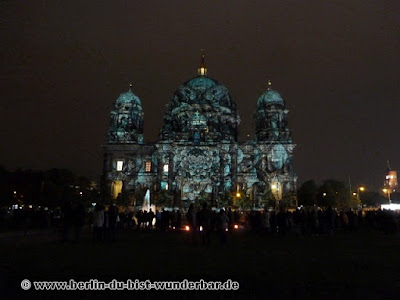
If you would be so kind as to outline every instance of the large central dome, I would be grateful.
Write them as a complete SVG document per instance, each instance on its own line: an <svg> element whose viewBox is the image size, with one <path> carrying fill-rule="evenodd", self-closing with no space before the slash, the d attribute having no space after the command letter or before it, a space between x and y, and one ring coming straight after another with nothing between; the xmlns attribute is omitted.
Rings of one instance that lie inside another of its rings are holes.
<svg viewBox="0 0 400 300"><path fill-rule="evenodd" d="M202 64L199 69L199 75L180 85L174 94L171 102L167 105L164 120L164 125L160 134L160 140L169 141L167 140L176 141L200 143L203 141L237 141L237 130L240 120L237 110L236 105L232 100L227 88L210 77L206 76L207 70L202 59ZM201 119L203 122L194 121Z"/></svg>
<svg viewBox="0 0 400 300"><path fill-rule="evenodd" d="M186 83L183 85L187 85L192 88L196 90L199 90L204 91L207 89L216 85L218 85L217 81L208 77L200 75L190 80Z"/></svg>

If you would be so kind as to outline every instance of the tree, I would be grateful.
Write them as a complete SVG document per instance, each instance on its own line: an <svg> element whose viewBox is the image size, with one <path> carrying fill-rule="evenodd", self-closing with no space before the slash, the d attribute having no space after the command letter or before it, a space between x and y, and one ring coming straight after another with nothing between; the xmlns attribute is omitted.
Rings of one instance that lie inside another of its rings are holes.
<svg viewBox="0 0 400 300"><path fill-rule="evenodd" d="M280 202L280 204L281 206L286 208L291 207L295 207L296 205L296 196L294 192L290 191L283 193L282 199Z"/></svg>
<svg viewBox="0 0 400 300"><path fill-rule="evenodd" d="M32 205L39 204L40 206L40 197L42 178L42 173L37 171L19 169L15 171L8 174L7 178L7 182L9 193L12 192L14 197L14 190L17 192L15 196L17 196L22 204L29 205L34 204Z"/></svg>
<svg viewBox="0 0 400 300"><path fill-rule="evenodd" d="M335 180L325 180L318 190L317 202L319 206L326 207L330 206L340 208L350 207L351 204L349 190L343 182Z"/></svg>
<svg viewBox="0 0 400 300"><path fill-rule="evenodd" d="M171 207L173 204L173 197L169 191L167 190L162 190L158 192L156 196L156 204L157 206L166 207Z"/></svg>
<svg viewBox="0 0 400 300"><path fill-rule="evenodd" d="M260 206L263 207L267 206L268 207L275 207L276 201L271 189L270 188L267 184L261 194Z"/></svg>
<svg viewBox="0 0 400 300"><path fill-rule="evenodd" d="M233 200L232 193L229 191L224 191L223 193L218 196L217 201L217 206L220 207L228 207L233 205Z"/></svg>
<svg viewBox="0 0 400 300"><path fill-rule="evenodd" d="M0 166L0 208L5 207L7 207L13 204L13 192L10 187L9 180L10 174L1 164Z"/></svg>
<svg viewBox="0 0 400 300"><path fill-rule="evenodd" d="M119 194L116 199L116 205L119 206L125 207L125 208L131 205L131 201L129 195L129 193L125 192Z"/></svg>
<svg viewBox="0 0 400 300"><path fill-rule="evenodd" d="M97 203L99 200L100 196L100 192L96 189L90 189L86 190L81 190L82 192L82 194L80 195L82 203L85 207L91 207L92 203Z"/></svg>
<svg viewBox="0 0 400 300"><path fill-rule="evenodd" d="M91 181L87 177L81 176L79 176L75 181L76 185L83 189L87 190L92 189Z"/></svg>
<svg viewBox="0 0 400 300"><path fill-rule="evenodd" d="M241 195L237 200L237 206L243 209L251 208L252 204L252 203L249 197L248 197Z"/></svg>
<svg viewBox="0 0 400 300"><path fill-rule="evenodd" d="M75 187L77 186L77 181L75 175L71 171L64 169L58 169L54 168L44 172L43 176L42 191L42 200L44 205L52 207L60 206L66 201L74 200L78 197L78 193Z"/></svg>
<svg viewBox="0 0 400 300"><path fill-rule="evenodd" d="M317 199L318 189L317 185L314 180L308 180L303 183L298 190L297 194L298 196L298 203L299 205L308 206L313 206L317 204Z"/></svg>
<svg viewBox="0 0 400 300"><path fill-rule="evenodd" d="M358 196L353 194L350 200L349 206L352 208L357 208L361 206L361 202Z"/></svg>
<svg viewBox="0 0 400 300"><path fill-rule="evenodd" d="M143 204L144 198L146 193L149 188L145 186L141 185L138 185L135 190L134 193L134 197L135 201L134 205L137 206L142 206ZM156 197L157 199L157 195L156 193Z"/></svg>
<svg viewBox="0 0 400 300"><path fill-rule="evenodd" d="M57 185L64 186L69 186L74 185L76 181L76 177L75 176L70 170L53 168L45 172L44 176L47 181L50 181Z"/></svg>
<svg viewBox="0 0 400 300"><path fill-rule="evenodd" d="M384 203L388 203L388 199L381 194L377 192L367 191L363 191L365 192L360 193L360 198L361 202L363 205L372 206L376 206Z"/></svg>
<svg viewBox="0 0 400 300"><path fill-rule="evenodd" d="M205 202L209 205L211 201L210 200L210 194L205 192L206 191L201 191L199 194L199 195L195 200L196 203L194 203L198 206L200 206Z"/></svg>

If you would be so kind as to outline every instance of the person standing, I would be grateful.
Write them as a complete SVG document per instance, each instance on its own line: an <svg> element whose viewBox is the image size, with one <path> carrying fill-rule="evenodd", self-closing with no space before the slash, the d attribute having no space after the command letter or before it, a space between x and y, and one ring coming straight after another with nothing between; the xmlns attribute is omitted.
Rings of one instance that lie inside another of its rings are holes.
<svg viewBox="0 0 400 300"><path fill-rule="evenodd" d="M229 220L225 212L224 208L221 208L218 214L217 219L217 229L219 236L221 245L222 244L226 244L227 240L227 236L226 232L228 227L228 224Z"/></svg>
<svg viewBox="0 0 400 300"><path fill-rule="evenodd" d="M73 206L73 224L74 230L75 242L79 241L82 230L83 227L85 223L85 219L86 215L85 208L82 203L78 202Z"/></svg>
<svg viewBox="0 0 400 300"><path fill-rule="evenodd" d="M105 221L104 214L104 208L101 204L96 204L93 214L92 223L93 221L93 242L102 240L103 239L104 221Z"/></svg>
<svg viewBox="0 0 400 300"><path fill-rule="evenodd" d="M211 224L211 212L209 208L207 207L207 203L203 201L202 208L202 209L199 214L199 224L202 228L201 234L202 238L202 244L205 245L210 245Z"/></svg>
<svg viewBox="0 0 400 300"><path fill-rule="evenodd" d="M111 205L110 206L108 212L108 228L110 236L109 235L110 241L115 241L116 239L116 232L119 219L118 209L114 203Z"/></svg>
<svg viewBox="0 0 400 300"><path fill-rule="evenodd" d="M65 242L69 241L70 236L70 232L73 225L73 214L72 201L66 201L62 208L63 224L63 230L62 237L62 241Z"/></svg>
<svg viewBox="0 0 400 300"><path fill-rule="evenodd" d="M197 228L197 223L196 212L193 204L190 204L189 209L186 215L187 221L190 228L191 235L193 244L197 244L196 238Z"/></svg>

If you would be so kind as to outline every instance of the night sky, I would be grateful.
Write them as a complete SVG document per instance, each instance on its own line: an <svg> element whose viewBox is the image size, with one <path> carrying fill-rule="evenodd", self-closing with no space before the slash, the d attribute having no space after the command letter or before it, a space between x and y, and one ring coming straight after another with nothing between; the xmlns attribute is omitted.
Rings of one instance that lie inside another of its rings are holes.
<svg viewBox="0 0 400 300"><path fill-rule="evenodd" d="M240 135L242 139L254 132L254 114L258 97L266 90L268 78L272 81L272 87L281 93L289 109L289 125L293 131L293 139L297 146L294 155L295 168L300 183L308 179L322 180L331 178L347 181L349 175L354 186L364 184L371 189L378 189L383 183L383 173L388 159L392 168L400 171L399 111L400 107L400 6L398 1L342 0L272 1L169 1L41 0L20 1L2 0L0 4L0 128L1 135L0 164L11 170L22 168L45 170L53 167L66 168L95 180L99 179L102 166L102 148L109 123L109 112L115 100L133 84L133 92L141 98L145 115L145 142L155 142L161 128L165 107L180 84L197 75L201 49L205 47L208 75L226 86L237 104L242 121Z"/></svg>

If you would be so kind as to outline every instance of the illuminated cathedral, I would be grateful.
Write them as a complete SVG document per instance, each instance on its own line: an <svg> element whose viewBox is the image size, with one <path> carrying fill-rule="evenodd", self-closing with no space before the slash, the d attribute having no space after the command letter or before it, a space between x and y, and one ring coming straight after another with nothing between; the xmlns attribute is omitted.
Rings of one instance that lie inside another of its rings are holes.
<svg viewBox="0 0 400 300"><path fill-rule="evenodd" d="M232 99L228 89L216 80L208 77L203 53L197 76L180 85L166 108L163 124L157 141L149 143L143 141L144 112L139 97L134 94L131 88L119 96L112 107L110 125L108 130L104 147L103 189L115 199L120 195L133 195L140 189L149 189L154 196L162 191L171 195L175 205L187 206L200 198L210 200L213 205L218 204L218 198L225 194L243 198L251 202L253 207L260 206L267 192L280 202L286 195L295 195L297 178L293 169L292 157L295 145L292 141L287 119L288 111L280 94L271 88L270 81L265 92L258 98L254 115L256 131L253 141L240 142L237 137L240 119L236 104Z"/></svg>

